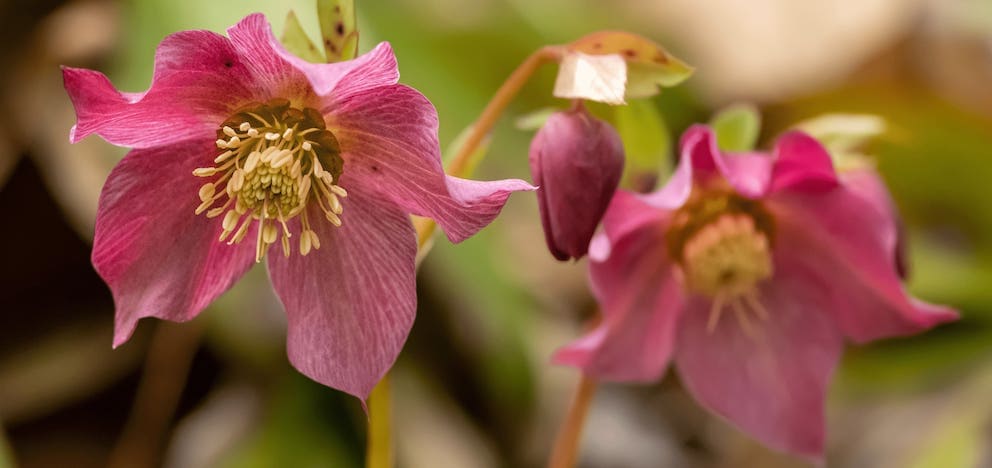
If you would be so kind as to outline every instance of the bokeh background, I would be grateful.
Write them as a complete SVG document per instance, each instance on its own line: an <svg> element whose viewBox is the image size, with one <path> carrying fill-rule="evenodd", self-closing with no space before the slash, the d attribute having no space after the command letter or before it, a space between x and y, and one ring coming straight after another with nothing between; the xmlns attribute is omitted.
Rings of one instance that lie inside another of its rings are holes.
<svg viewBox="0 0 992 468"><path fill-rule="evenodd" d="M698 68L689 82L637 105L641 115L656 116L624 134L629 149L664 169L672 164L671 143L684 128L735 102L754 102L763 115L761 146L795 122L826 112L874 113L889 120L888 131L868 146L906 221L911 290L929 301L949 303L963 311L961 321L918 337L850 348L831 388L829 405L829 467L992 467L992 2L986 0L358 0L362 51L389 39L399 58L403 82L419 88L439 109L443 145L472 121L504 78L527 54L544 44L567 42L593 30L617 27L647 35ZM67 134L75 118L61 84L60 64L104 70L122 90L141 91L150 83L154 46L168 33L183 29L223 30L251 11L264 11L280 33L288 8L294 8L313 36L317 31L312 1L214 0L2 0L0 9L0 251L0 467L358 467L363 461L366 419L356 400L312 382L292 370L285 357L285 318L259 267L193 322L177 325L144 320L129 344L111 351L113 301L88 261L98 192L110 168L125 152L94 137L70 146ZM393 375L398 466L410 468L540 467L577 380L577 372L548 364L551 351L579 335L595 308L586 288L584 263L557 264L545 250L534 196L514 195L501 218L477 237L455 246L440 238L420 270L418 319ZM672 374L652 385L601 385L585 428L580 467L800 467L802 461L768 451L696 405ZM527 86L499 125L477 178L527 177L527 145L533 133L518 118L551 106L567 106L550 96L555 70L549 65ZM595 111L621 121L620 112L603 107Z"/></svg>

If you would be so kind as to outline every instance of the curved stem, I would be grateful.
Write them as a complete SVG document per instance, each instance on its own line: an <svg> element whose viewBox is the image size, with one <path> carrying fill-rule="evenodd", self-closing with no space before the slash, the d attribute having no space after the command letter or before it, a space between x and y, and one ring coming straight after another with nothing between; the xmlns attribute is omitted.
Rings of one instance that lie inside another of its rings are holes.
<svg viewBox="0 0 992 468"><path fill-rule="evenodd" d="M388 373L374 388L368 400L369 423L366 459L366 468L392 468L394 460L393 453L392 428L392 404L389 378Z"/></svg>
<svg viewBox="0 0 992 468"><path fill-rule="evenodd" d="M447 174L459 177L469 177L469 162L472 155L490 132L508 105L536 71L545 63L551 61L560 61L565 49L561 46L544 46L527 57L511 74L503 83L483 110L476 122L471 127L470 133L461 147L446 167ZM422 247L427 244L436 230L436 223L429 219L425 219L421 222L415 223L418 236L418 244Z"/></svg>
<svg viewBox="0 0 992 468"><path fill-rule="evenodd" d="M565 419L559 429L548 464L548 468L572 468L576 463L584 422L595 393L597 383L594 379L583 374L579 383Z"/></svg>
<svg viewBox="0 0 992 468"><path fill-rule="evenodd" d="M467 164L471 156L478 146L490 132L507 106L539 67L548 61L559 61L563 53L563 48L559 46L545 46L528 56L511 74L496 92L472 127L471 132L458 152L452 160L447 169L448 174L459 176L465 176L461 173L466 170Z"/></svg>

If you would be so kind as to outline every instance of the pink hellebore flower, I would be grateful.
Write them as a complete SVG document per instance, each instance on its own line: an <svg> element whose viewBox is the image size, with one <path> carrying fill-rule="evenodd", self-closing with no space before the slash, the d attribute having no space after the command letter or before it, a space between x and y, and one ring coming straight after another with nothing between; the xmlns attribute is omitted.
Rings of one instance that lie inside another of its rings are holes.
<svg viewBox="0 0 992 468"><path fill-rule="evenodd" d="M144 93L118 93L105 76L91 70L64 68L64 82L79 118L69 137L73 143L94 132L114 144L135 148L112 170L101 195L92 258L97 271L110 286L116 303L115 348L128 340L140 318L152 316L175 321L191 320L277 244L279 253L269 255L266 266L288 315L288 357L297 370L320 382L364 399L396 359L414 320L416 238L408 213L434 218L454 243L473 235L496 217L511 192L533 188L519 180L477 182L446 176L440 164L436 110L417 90L399 84L395 57L387 42L353 61L331 64L310 64L288 53L274 37L263 15L253 14L228 30L228 38L208 31L185 31L168 36L158 48L152 86Z"/></svg>
<svg viewBox="0 0 992 468"><path fill-rule="evenodd" d="M609 124L590 115L583 106L574 109L553 114L536 135L531 145L529 158L534 183L540 187L537 192L542 223L548 248L557 260L577 259L586 255L589 243L620 181L624 164L624 151L620 137Z"/></svg>
<svg viewBox="0 0 992 468"><path fill-rule="evenodd" d="M895 268L897 232L892 208L883 185L871 171L837 174L825 149L811 137L794 131L780 138L773 154L722 155L709 128L696 126L683 135L681 162L670 182L661 190L644 196L618 191L604 218L605 233L594 238L590 253L591 284L605 316L600 327L558 352L554 359L609 381L649 381L659 379L672 358L688 390L704 405L771 447L818 460L824 451L824 398L829 379L840 356L845 338L861 343L885 337L913 334L958 317L954 311L909 298L900 281Z"/></svg>

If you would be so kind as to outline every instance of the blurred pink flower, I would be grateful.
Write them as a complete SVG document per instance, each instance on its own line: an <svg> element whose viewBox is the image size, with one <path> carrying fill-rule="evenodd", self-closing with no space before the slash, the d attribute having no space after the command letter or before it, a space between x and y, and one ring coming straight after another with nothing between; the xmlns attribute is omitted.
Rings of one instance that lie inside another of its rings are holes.
<svg viewBox="0 0 992 468"><path fill-rule="evenodd" d="M837 174L825 149L805 133L791 132L780 138L772 154L722 155L709 128L696 126L683 135L681 162L672 179L659 191L644 196L618 191L604 218L605 233L594 238L590 251L591 284L605 317L599 328L556 353L555 362L572 365L603 379L621 381L650 381L660 378L672 358L688 390L704 405L771 447L816 459L822 458L824 447L824 396L846 338L861 343L885 337L913 334L958 317L953 310L920 302L907 295L895 270L897 233L892 206L878 176L865 170Z"/></svg>
<svg viewBox="0 0 992 468"><path fill-rule="evenodd" d="M268 257L269 275L288 313L288 357L297 369L317 381L364 399L396 358L410 330L416 310L415 275L416 238L408 212L437 220L453 243L463 240L492 222L511 192L533 188L521 180L478 182L445 176L440 162L436 110L420 92L399 83L395 57L387 42L353 61L315 65L289 54L274 37L264 16L255 13L228 30L228 38L208 31L185 31L168 36L157 49L152 87L144 93L119 93L104 75L90 70L63 68L64 82L79 118L70 135L73 143L94 132L114 144L135 148L111 172L100 197L92 261L113 292L116 306L115 347L128 340L140 318L152 316L175 321L190 321L278 243L280 252Z"/></svg>
<svg viewBox="0 0 992 468"><path fill-rule="evenodd" d="M539 187L537 192L542 223L548 248L558 260L578 259L586 255L589 243L616 189L623 171L624 153L622 142L618 134L609 124L594 117L581 107L553 114L536 135L530 147L530 165L534 183Z"/></svg>

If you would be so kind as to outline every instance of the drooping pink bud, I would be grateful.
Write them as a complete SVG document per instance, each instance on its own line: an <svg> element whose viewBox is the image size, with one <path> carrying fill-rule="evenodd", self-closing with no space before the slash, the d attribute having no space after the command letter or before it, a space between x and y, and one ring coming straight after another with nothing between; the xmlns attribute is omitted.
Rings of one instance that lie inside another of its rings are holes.
<svg viewBox="0 0 992 468"><path fill-rule="evenodd" d="M532 141L529 158L534 183L539 187L537 194L542 223L549 250L558 260L579 259L587 253L589 243L619 183L624 165L624 153L621 138L609 124L590 115L582 106L570 110L556 113L550 117Z"/></svg>

